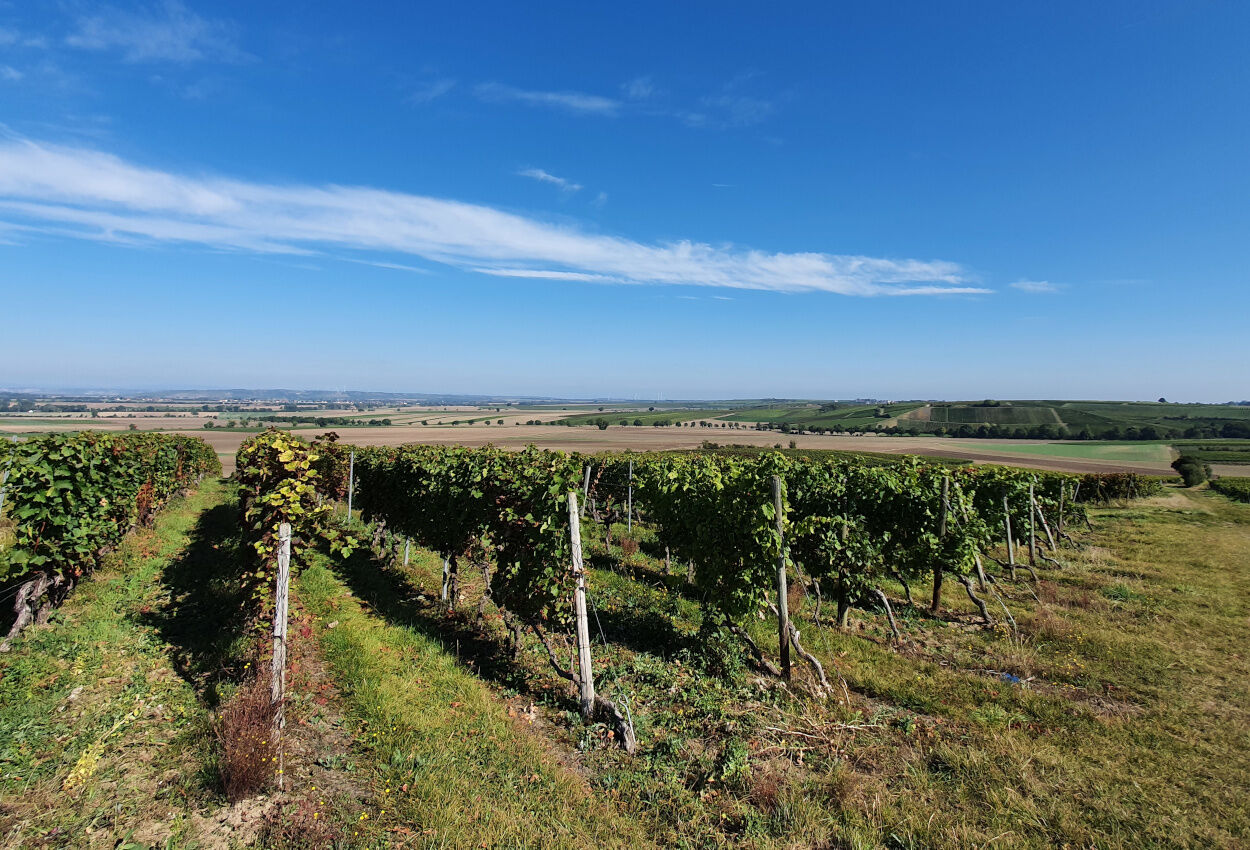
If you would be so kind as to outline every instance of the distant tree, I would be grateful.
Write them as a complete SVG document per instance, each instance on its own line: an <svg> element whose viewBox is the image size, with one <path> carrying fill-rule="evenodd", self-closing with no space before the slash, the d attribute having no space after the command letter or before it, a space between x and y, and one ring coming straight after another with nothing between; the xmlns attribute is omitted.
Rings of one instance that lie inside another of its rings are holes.
<svg viewBox="0 0 1250 850"><path fill-rule="evenodd" d="M636 426L641 426L645 423L639 418L638 418L633 421L633 425Z"/></svg>
<svg viewBox="0 0 1250 850"><path fill-rule="evenodd" d="M1171 466L1181 477L1186 487L1193 487L1208 480L1211 475L1211 466L1195 456L1183 454L1172 462Z"/></svg>
<svg viewBox="0 0 1250 850"><path fill-rule="evenodd" d="M653 405L652 407L649 407L648 410L650 412L654 412L655 409Z"/></svg>
<svg viewBox="0 0 1250 850"><path fill-rule="evenodd" d="M628 426L630 422L626 419L621 419L618 423L622 426Z"/></svg>
<svg viewBox="0 0 1250 850"><path fill-rule="evenodd" d="M599 430L606 430L609 426L609 421L604 418L597 418L594 424L597 426Z"/></svg>

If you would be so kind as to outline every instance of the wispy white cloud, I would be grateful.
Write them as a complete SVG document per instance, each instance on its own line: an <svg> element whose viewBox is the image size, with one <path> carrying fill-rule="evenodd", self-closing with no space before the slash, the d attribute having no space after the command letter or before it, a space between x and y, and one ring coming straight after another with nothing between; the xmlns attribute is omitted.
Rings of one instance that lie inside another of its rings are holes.
<svg viewBox="0 0 1250 850"><path fill-rule="evenodd" d="M48 48L48 42L45 37L21 32L12 28L0 27L0 47L18 47L40 49Z"/></svg>
<svg viewBox="0 0 1250 850"><path fill-rule="evenodd" d="M1010 287L1026 293L1035 294L1057 294L1063 287L1059 284L1052 283L1048 281L1034 281L1024 280L1009 284Z"/></svg>
<svg viewBox="0 0 1250 850"><path fill-rule="evenodd" d="M390 262L339 257L339 259L349 262L390 270L403 271L420 274L430 274L431 272L427 269L422 268L409 265Z"/></svg>
<svg viewBox="0 0 1250 850"><path fill-rule="evenodd" d="M621 89L625 97L631 100L645 100L651 97L655 92L655 86L650 76L639 76L622 84Z"/></svg>
<svg viewBox="0 0 1250 850"><path fill-rule="evenodd" d="M608 196L606 192L600 191L591 203L596 209L601 209L608 203Z"/></svg>
<svg viewBox="0 0 1250 850"><path fill-rule="evenodd" d="M724 93L718 95L705 97L701 99L705 124L710 115L712 120L726 126L737 127L749 126L763 122L773 114L774 106L770 100L745 95Z"/></svg>
<svg viewBox="0 0 1250 850"><path fill-rule="evenodd" d="M429 103L442 97L452 91L458 82L454 79L448 78L439 78L420 83L410 92L407 99L410 103L421 104Z"/></svg>
<svg viewBox="0 0 1250 850"><path fill-rule="evenodd" d="M532 279L544 279L562 281L608 282L628 282L623 280L605 275L583 272L578 272L542 269L524 269L479 267L472 270L478 273L501 277Z"/></svg>
<svg viewBox="0 0 1250 850"><path fill-rule="evenodd" d="M506 101L518 102L526 105L551 107L581 113L609 116L617 115L620 105L619 101L598 95L572 91L537 91L521 89L495 82L481 84L475 87L474 92L482 100L497 102Z"/></svg>
<svg viewBox="0 0 1250 850"><path fill-rule="evenodd" d="M988 290L969 284L967 273L957 263L818 253L780 253L690 242L644 243L622 237L597 234L476 204L364 187L325 185L279 185L208 176L193 176L146 168L95 150L0 138L0 222L57 234L129 244L186 243L262 253L309 254L342 251L402 254L497 276L647 284L673 284L791 292L817 291L856 295L983 293Z"/></svg>
<svg viewBox="0 0 1250 850"><path fill-rule="evenodd" d="M518 175L542 182L554 185L566 192L573 193L580 191L583 187L582 185L552 174L540 168L526 168L517 172Z"/></svg>
<svg viewBox="0 0 1250 850"><path fill-rule="evenodd" d="M166 0L152 10L130 11L105 6L96 14L79 17L74 31L64 40L69 46L92 50L119 50L126 61L133 62L168 61L186 63L209 59L236 62L249 58L239 49L234 25L224 21L203 18L189 9L179 0Z"/></svg>
<svg viewBox="0 0 1250 850"><path fill-rule="evenodd" d="M0 80L11 82L16 82L21 80L26 74L8 65L0 65Z"/></svg>

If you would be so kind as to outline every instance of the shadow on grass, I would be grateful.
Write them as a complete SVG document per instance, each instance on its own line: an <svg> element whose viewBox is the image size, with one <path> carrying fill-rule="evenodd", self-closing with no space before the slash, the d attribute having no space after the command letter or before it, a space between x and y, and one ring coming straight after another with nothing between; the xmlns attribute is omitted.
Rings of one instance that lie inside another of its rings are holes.
<svg viewBox="0 0 1250 850"><path fill-rule="evenodd" d="M202 514L191 533L191 542L181 555L166 567L161 579L169 590L169 601L163 608L141 615L140 621L154 628L172 647L172 662L179 674L194 687L206 705L214 709L220 701L219 689L223 682L238 680L242 666L248 659L246 638L249 632L248 593L240 580L244 568L238 533L238 508L231 501L209 509Z"/></svg>
<svg viewBox="0 0 1250 850"><path fill-rule="evenodd" d="M386 559L363 548L355 550L349 558L332 558L330 566L358 598L366 602L373 610L393 624L411 629L442 644L445 650L455 652L458 659L466 663L479 675L488 680L532 696L533 683L525 670L513 657L507 639L492 634L478 621L476 605L469 605L449 614L434 596L415 585L400 571L391 567Z"/></svg>

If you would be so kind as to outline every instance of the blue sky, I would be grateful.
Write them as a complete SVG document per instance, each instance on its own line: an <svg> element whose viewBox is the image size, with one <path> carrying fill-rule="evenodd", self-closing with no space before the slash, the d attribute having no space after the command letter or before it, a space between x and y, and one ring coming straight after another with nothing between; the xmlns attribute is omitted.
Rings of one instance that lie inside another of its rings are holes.
<svg viewBox="0 0 1250 850"><path fill-rule="evenodd" d="M281 387L626 397L1153 398L1218 401L1250 397L1250 5L1242 2L663 4L376 3L266 4L228 2L66 3L0 3L0 386Z"/></svg>

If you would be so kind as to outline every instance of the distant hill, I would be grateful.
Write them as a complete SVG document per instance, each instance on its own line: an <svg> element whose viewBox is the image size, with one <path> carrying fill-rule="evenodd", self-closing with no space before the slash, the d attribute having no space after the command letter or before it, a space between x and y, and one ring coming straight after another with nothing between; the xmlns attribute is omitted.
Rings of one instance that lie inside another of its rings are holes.
<svg viewBox="0 0 1250 850"><path fill-rule="evenodd" d="M1103 439L1250 438L1250 406L1239 404L1181 404L1160 402L1032 400L985 400L960 402L909 402L871 405L831 403L806 403L776 404L741 410L724 418L745 422L770 423L795 429L887 431L891 433L948 434L957 436Z"/></svg>

